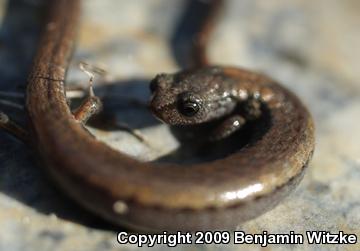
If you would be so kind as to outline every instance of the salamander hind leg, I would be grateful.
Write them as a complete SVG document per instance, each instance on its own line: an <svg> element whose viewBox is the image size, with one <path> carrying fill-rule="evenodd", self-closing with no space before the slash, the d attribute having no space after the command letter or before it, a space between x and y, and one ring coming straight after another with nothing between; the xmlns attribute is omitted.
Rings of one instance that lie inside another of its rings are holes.
<svg viewBox="0 0 360 251"><path fill-rule="evenodd" d="M8 115L3 112L0 111L0 129L2 129L14 136L24 143L27 144L29 141L29 136L25 129L24 129L11 119Z"/></svg>
<svg viewBox="0 0 360 251"><path fill-rule="evenodd" d="M81 63L80 68L83 72L89 76L89 88L88 95L79 107L74 111L74 115L75 119L84 124L94 115L98 113L102 110L102 103L99 97L96 96L93 89L93 83L95 75L94 75L96 72L89 65L85 63Z"/></svg>
<svg viewBox="0 0 360 251"><path fill-rule="evenodd" d="M88 95L78 108L75 109L73 113L76 120L85 125L88 120L93 116L101 112L103 108L103 104L100 98L95 95L93 88L94 75L98 73L99 69L85 63L81 63L80 68L83 72L89 76L89 84ZM131 128L127 125L123 123L116 123L116 128L122 130L127 131L141 142L148 143L144 138L139 131Z"/></svg>

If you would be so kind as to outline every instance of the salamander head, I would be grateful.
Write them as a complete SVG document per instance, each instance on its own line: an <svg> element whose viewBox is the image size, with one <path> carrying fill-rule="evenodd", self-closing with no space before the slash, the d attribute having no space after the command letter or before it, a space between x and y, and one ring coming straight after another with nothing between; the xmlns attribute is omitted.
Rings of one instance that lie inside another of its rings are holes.
<svg viewBox="0 0 360 251"><path fill-rule="evenodd" d="M150 86L152 97L150 103L150 107L155 116L166 123L173 125L186 125L206 122L223 116L229 113L234 109L236 102L231 96L230 88L233 83L223 74L221 68L217 67L208 67L200 69L180 72L173 74L159 74L151 81Z"/></svg>

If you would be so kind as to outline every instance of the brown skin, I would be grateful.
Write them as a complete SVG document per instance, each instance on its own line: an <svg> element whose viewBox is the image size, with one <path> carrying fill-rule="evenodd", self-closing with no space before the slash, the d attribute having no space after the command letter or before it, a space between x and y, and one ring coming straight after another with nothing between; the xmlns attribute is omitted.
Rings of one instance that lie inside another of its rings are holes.
<svg viewBox="0 0 360 251"><path fill-rule="evenodd" d="M206 163L186 165L143 163L114 150L90 136L81 123L75 119L68 106L64 90L64 79L75 36L75 30L79 15L79 0L53 0L47 28L44 32L28 83L27 106L33 130L32 138L46 164L47 169L59 186L80 204L113 223L150 231L173 230L235 229L240 223L257 216L273 207L297 185L312 154L314 147L314 133L313 122L308 112L296 96L267 77L244 70L228 67L207 67L170 75L162 75L155 78L151 85L153 96L151 103L152 110L159 118L171 124L182 124L203 123L222 117L231 115L227 123L222 124L209 137L219 135L219 139L225 138L239 129L250 120L263 116L259 104L266 107L271 119L271 124L262 137L225 158ZM236 106L242 104L249 106L244 114L236 114ZM194 114L191 109L195 101L198 108ZM240 126L234 125L233 121L239 121Z"/></svg>

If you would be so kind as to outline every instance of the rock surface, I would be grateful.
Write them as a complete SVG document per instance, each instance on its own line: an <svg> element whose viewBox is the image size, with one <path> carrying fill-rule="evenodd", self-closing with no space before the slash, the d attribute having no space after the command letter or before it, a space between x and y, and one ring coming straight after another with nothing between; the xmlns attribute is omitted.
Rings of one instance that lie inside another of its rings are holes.
<svg viewBox="0 0 360 251"><path fill-rule="evenodd" d="M278 80L298 95L308 107L314 117L316 128L316 151L305 176L297 190L273 210L240 226L239 229L249 233L260 233L265 230L271 233L303 233L308 230L354 233L360 236L360 131L358 127L360 120L360 49L360 3L356 0L316 0L312 1L300 0L228 0L222 12L209 48L210 57L213 63L240 66L264 72ZM77 67L78 62L83 61L100 66L108 72L107 76L96 79L96 93L105 98L108 115L118 123L125 122L142 133L151 146L144 145L126 132L116 129L108 130L90 127L96 136L113 147L144 160L152 160L177 148L178 144L166 126L158 123L143 106L133 104L148 100L148 82L156 73L177 71L180 67L175 59L179 53L175 49L182 50L186 49L173 34L185 6L185 1L152 0L118 1L85 0L83 7L83 19L77 47L68 78L69 85L86 86L87 78ZM136 245L119 245L116 241L116 232L121 230L84 211L58 191L42 170L36 156L30 150L7 134L0 132L0 250L14 251L27 250L137 250ZM38 32L40 19L37 9L40 1L13 1L7 6L5 1L0 1L0 14L2 21L0 32L0 91L23 92L27 69L36 43L33 34ZM360 250L358 245L344 246L316 245L269 245L268 250ZM250 250L261 250L260 245L180 246L176 250ZM0 108L19 121L24 121L24 113L14 108L0 104ZM167 245L157 245L158 250L167 250Z"/></svg>

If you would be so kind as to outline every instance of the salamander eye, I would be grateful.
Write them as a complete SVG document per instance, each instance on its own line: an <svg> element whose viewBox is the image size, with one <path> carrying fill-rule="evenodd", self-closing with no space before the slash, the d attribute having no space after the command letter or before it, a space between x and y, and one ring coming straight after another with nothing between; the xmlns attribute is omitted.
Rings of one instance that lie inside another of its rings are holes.
<svg viewBox="0 0 360 251"><path fill-rule="evenodd" d="M180 96L178 100L178 111L183 115L188 117L192 117L193 116L199 111L200 107L200 101L190 96L189 94L185 93Z"/></svg>
<svg viewBox="0 0 360 251"><path fill-rule="evenodd" d="M187 101L189 102L181 103L180 103L178 108L180 113L186 116L190 117L195 115L199 110L199 104L197 102Z"/></svg>

